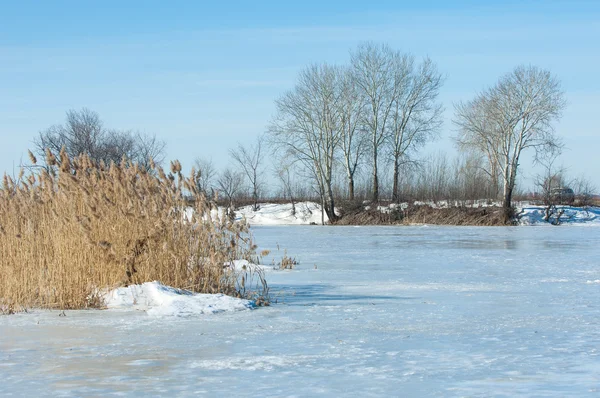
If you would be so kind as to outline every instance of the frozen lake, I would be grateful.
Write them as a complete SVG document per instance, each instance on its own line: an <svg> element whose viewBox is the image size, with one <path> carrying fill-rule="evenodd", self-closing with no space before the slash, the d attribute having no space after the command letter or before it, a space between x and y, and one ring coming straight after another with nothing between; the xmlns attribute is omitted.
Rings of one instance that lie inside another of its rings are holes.
<svg viewBox="0 0 600 398"><path fill-rule="evenodd" d="M283 396L597 396L600 392L600 228L572 227L473 228L469 227L352 227L280 226L252 228L260 249L270 249L277 260L282 257L284 248L301 262L294 271L269 272L268 279L279 304L255 310L185 318L152 317L142 312L104 311L70 311L65 318L53 311L0 317L0 395L103 395L120 393L134 395Z"/></svg>

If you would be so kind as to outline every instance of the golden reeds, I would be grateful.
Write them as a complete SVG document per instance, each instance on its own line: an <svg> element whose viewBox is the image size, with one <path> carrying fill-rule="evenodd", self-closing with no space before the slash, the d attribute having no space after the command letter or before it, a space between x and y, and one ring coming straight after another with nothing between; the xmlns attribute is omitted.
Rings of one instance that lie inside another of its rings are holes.
<svg viewBox="0 0 600 398"><path fill-rule="evenodd" d="M156 166L148 172L125 160L117 165L96 164L84 155L70 159L64 150L57 158L47 151L46 166L38 168L19 182L5 175L0 192L0 311L9 312L30 307L70 309L102 306L100 291L107 288L156 280L170 286L208 293L220 292L239 296L235 277L223 266L234 259L250 258L255 248L245 223L232 223L228 218L210 216L212 206L197 190L192 177L182 177L180 162L171 163L171 174ZM30 152L30 159L34 164L37 160Z"/></svg>

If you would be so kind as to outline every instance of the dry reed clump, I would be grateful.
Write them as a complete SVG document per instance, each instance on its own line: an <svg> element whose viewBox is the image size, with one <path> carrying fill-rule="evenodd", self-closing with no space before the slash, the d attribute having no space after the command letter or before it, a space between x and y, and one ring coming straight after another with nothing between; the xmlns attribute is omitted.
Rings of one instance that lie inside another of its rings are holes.
<svg viewBox="0 0 600 398"><path fill-rule="evenodd" d="M289 257L287 253L287 249L284 249L284 253L280 261L276 264L275 262L275 258L272 259L272 263L273 269L285 270L289 270L294 269L297 264L298 266L298 260L297 262L296 258ZM266 251L268 256L269 252L270 251ZM278 246L278 252L279 250L279 244Z"/></svg>
<svg viewBox="0 0 600 398"><path fill-rule="evenodd" d="M196 190L194 169L190 177L182 176L180 162L171 162L171 172L167 174L162 168L152 165L152 170L146 171L124 160L119 164L95 164L85 155L70 159L63 150L58 159L47 151L47 167L40 167L26 177L22 170L17 181L5 175L0 195L0 312L8 313L33 307L44 308L77 309L102 306L101 289L156 280L164 284L197 292L239 295L237 276L224 268L224 264L235 259L250 258L255 249L246 224L232 222L225 217L211 216L212 205ZM31 160L35 163L35 157L30 153Z"/></svg>

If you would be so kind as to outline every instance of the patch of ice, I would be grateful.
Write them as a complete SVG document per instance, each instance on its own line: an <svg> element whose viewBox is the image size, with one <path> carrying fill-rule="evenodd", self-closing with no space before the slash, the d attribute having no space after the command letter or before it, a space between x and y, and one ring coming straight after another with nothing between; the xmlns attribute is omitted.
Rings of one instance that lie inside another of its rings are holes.
<svg viewBox="0 0 600 398"><path fill-rule="evenodd" d="M600 284L600 280L588 280L587 279L586 284Z"/></svg>
<svg viewBox="0 0 600 398"><path fill-rule="evenodd" d="M114 289L104 295L106 306L110 309L140 310L154 316L173 316L184 317L205 314L211 314L229 311L238 311L254 308L254 301L235 298L221 294L198 294L185 290L173 288L155 281Z"/></svg>

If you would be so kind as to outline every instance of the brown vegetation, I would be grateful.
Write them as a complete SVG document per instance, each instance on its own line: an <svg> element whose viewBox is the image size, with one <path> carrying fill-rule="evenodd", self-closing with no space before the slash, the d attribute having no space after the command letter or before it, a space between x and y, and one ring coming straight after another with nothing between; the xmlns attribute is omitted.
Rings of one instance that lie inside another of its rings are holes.
<svg viewBox="0 0 600 398"><path fill-rule="evenodd" d="M413 205L403 210L399 209L392 209L388 212L382 212L376 209L364 210L364 208L346 211L340 220L335 223L337 225L404 225L421 224L444 225L475 226L498 226L511 225L510 219L506 222L505 212L503 208L499 207L486 207L480 208L464 207L435 208L428 205Z"/></svg>
<svg viewBox="0 0 600 398"><path fill-rule="evenodd" d="M511 225L510 218L505 217L505 210L500 207L489 207L479 208L461 207L439 208L433 208L429 206L415 206L406 210L406 215L402 220L402 224L424 224L447 225L472 226L498 226Z"/></svg>
<svg viewBox="0 0 600 398"><path fill-rule="evenodd" d="M208 293L220 292L238 295L235 277L222 266L230 260L250 257L255 249L245 224L232 222L225 217L210 217L211 206L198 191L194 182L194 170L189 178L182 176L179 161L172 162L170 174L153 165L150 172L126 161L108 166L95 163L86 156L69 158L64 150L57 159L51 152L47 153L47 167L40 167L26 177L22 170L17 182L5 175L0 196L0 311L9 312L30 307L72 309L102 306L101 290L118 286L156 280L170 286ZM192 208L187 208L186 196L194 198Z"/></svg>

